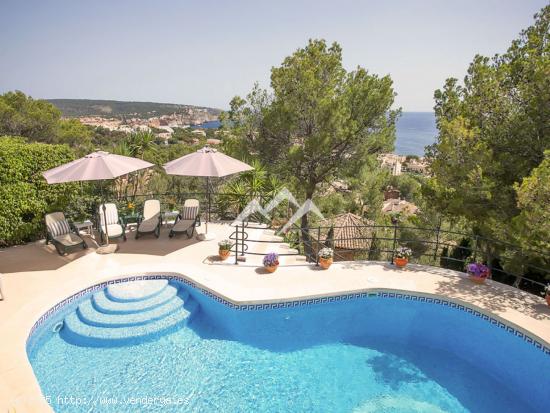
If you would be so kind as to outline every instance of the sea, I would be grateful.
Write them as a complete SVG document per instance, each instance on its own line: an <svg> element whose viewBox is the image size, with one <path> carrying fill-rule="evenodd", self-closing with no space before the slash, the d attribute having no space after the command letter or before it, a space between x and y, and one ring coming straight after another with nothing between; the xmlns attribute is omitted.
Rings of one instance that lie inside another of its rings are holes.
<svg viewBox="0 0 550 413"><path fill-rule="evenodd" d="M435 116L434 112L402 112L402 113L396 124L396 134L395 153L401 155L412 155L423 156L425 147L434 143L438 132L436 127Z"/></svg>
<svg viewBox="0 0 550 413"><path fill-rule="evenodd" d="M435 114L432 112L403 112L397 122L396 129L396 134L395 153L401 155L412 155L423 156L425 147L434 143L437 135L437 130L435 120ZM221 125L219 121L210 121L194 127L197 128L217 128Z"/></svg>

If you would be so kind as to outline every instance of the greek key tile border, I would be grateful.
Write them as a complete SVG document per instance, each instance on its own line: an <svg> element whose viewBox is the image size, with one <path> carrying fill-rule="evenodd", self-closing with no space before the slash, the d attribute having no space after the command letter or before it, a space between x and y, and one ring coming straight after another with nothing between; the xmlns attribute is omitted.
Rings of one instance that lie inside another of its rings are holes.
<svg viewBox="0 0 550 413"><path fill-rule="evenodd" d="M241 311L251 311L298 307L368 298L390 298L421 302L445 306L471 314L520 338L550 356L550 348L532 337L510 326L495 318L466 306L441 298L409 294L378 291L374 292L364 292L343 294L339 295L291 301L238 305L227 300L183 277L173 274L159 274L157 275L138 275L125 277L100 283L87 288L74 294L52 307L35 322L28 335L27 342L36 330L48 319L65 307L81 297L105 288L110 285L131 281L164 279L177 281L196 289L206 296L230 308Z"/></svg>
<svg viewBox="0 0 550 413"><path fill-rule="evenodd" d="M385 292L378 292L377 296L381 298L390 298L399 299L422 302L440 305L466 312L484 320L522 339L529 344L534 346L548 355L550 355L550 347L545 345L521 331L514 328L491 316L460 304L440 298L413 295L409 294Z"/></svg>

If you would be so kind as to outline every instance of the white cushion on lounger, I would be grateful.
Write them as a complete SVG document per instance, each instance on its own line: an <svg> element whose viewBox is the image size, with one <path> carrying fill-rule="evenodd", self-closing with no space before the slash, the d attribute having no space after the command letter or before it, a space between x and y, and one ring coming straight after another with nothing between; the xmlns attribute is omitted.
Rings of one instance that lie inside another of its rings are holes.
<svg viewBox="0 0 550 413"><path fill-rule="evenodd" d="M182 219L177 221L177 223L173 226L172 231L178 232L182 232L187 230L188 229L194 224L195 220L188 220Z"/></svg>
<svg viewBox="0 0 550 413"><path fill-rule="evenodd" d="M118 224L109 224L111 225L107 225L108 235L110 237L116 237L122 235L123 231L122 226ZM106 226L102 225L102 229L105 234L105 227Z"/></svg>
<svg viewBox="0 0 550 413"><path fill-rule="evenodd" d="M55 212L46 215L45 219L48 230L53 238L59 235L70 233L71 229L69 224L62 212Z"/></svg>
<svg viewBox="0 0 550 413"><path fill-rule="evenodd" d="M157 214L148 219L146 219L140 223L138 230L140 232L152 232L155 230L159 223L159 214Z"/></svg>
<svg viewBox="0 0 550 413"><path fill-rule="evenodd" d="M118 224L119 217L118 216L118 211L116 205L112 203L105 204L106 209L104 213L103 208L103 204L99 206L98 211L102 228L105 224L105 218L108 225Z"/></svg>
<svg viewBox="0 0 550 413"><path fill-rule="evenodd" d="M150 200L146 200L143 207L143 220L147 220L156 216L157 216L157 220L161 210L160 201L151 199Z"/></svg>
<svg viewBox="0 0 550 413"><path fill-rule="evenodd" d="M184 205L182 212L182 219L187 220L193 220L197 217L199 210L199 205L197 204L198 205L187 206L189 205Z"/></svg>

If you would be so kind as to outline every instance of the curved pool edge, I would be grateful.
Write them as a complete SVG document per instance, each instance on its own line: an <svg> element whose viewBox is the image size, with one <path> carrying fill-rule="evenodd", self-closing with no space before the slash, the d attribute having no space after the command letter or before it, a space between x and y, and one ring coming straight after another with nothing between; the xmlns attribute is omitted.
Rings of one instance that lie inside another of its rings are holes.
<svg viewBox="0 0 550 413"><path fill-rule="evenodd" d="M27 341L38 326L62 308L82 296L103 287L109 283L122 282L140 278L167 278L172 277L227 305L236 307L240 310L250 310L276 307L310 305L332 300L339 300L356 297L362 294L386 294L390 297L422 301L427 299L436 304L455 306L509 331L536 346L546 353L550 355L550 342L534 331L517 323L509 314L500 315L493 311L461 297L437 294L419 289L400 289L382 285L362 286L344 291L333 288L331 292L309 295L266 298L255 300L240 300L201 282L191 276L178 272L154 271L126 273L121 269L122 273L104 277L94 282L75 282L69 287L58 290L56 294L38 298L20 310L10 323L1 323L2 331L6 330L10 338L0 353L0 361L9 360L8 365L12 367L0 372L0 400L8 404L0 406L7 409L15 407L17 412L31 412L52 411L43 396L27 356ZM386 278L393 272L395 277L403 278L402 271L384 269ZM503 289L502 285L487 285L489 289ZM73 290L68 295L65 290ZM15 318L20 323L13 323ZM65 297L60 300L59 295Z"/></svg>

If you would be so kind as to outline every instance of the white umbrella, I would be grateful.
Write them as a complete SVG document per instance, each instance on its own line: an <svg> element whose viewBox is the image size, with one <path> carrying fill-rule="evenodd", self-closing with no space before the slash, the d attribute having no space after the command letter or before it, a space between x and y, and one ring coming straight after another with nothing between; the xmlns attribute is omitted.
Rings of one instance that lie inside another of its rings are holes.
<svg viewBox="0 0 550 413"><path fill-rule="evenodd" d="M101 180L112 179L139 170L153 166L151 163L135 158L98 151L87 155L84 157L44 172L43 176L49 184L82 181ZM107 248L109 243L108 234L106 225L105 232L106 230ZM105 222L106 222L106 212L104 206L103 210ZM113 252L106 249L98 252Z"/></svg>
<svg viewBox="0 0 550 413"><path fill-rule="evenodd" d="M171 161L164 165L167 174L173 175L188 176L206 177L207 183L208 209L208 215L206 223L206 233L203 239L214 239L214 234L208 235L208 225L210 209L210 184L209 179L212 177L222 177L254 169L249 165L222 153L206 145L204 148L200 149L195 152Z"/></svg>

